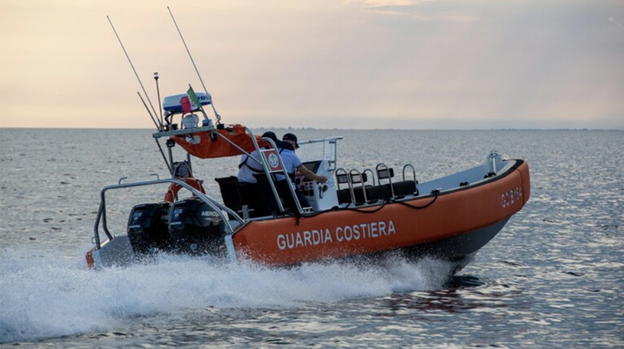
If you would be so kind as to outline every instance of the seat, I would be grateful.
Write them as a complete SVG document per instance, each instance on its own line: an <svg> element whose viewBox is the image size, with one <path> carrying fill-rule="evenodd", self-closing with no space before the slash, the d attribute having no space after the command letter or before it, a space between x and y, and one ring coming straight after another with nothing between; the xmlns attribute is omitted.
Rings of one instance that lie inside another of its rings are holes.
<svg viewBox="0 0 624 349"><path fill-rule="evenodd" d="M214 178L219 184L224 205L228 207L236 212L242 212L242 205L250 205L246 195L242 195L240 186L237 177L233 176L228 176L230 177Z"/></svg>
<svg viewBox="0 0 624 349"><path fill-rule="evenodd" d="M366 186L366 196L369 203L380 200L390 200L392 197L392 191L390 188L390 184L383 184L385 185L370 186ZM409 195L418 195L418 191L416 186L416 182L412 180L404 181L393 183L392 184L395 196L397 198ZM337 191L338 199L341 204L351 202L351 196L348 188ZM353 189L355 196L356 204L360 204L364 203L364 199L361 187L354 187Z"/></svg>
<svg viewBox="0 0 624 349"><path fill-rule="evenodd" d="M412 194L417 196L419 193L416 185L416 181L412 180L405 180L407 181L396 182L398 183L393 183L394 187L395 195L400 196L412 195Z"/></svg>
<svg viewBox="0 0 624 349"><path fill-rule="evenodd" d="M253 198L254 207L257 211L257 216L265 216L274 214L278 212L278 206L276 202L268 180L265 174L253 174L257 181L257 183L251 185Z"/></svg>
<svg viewBox="0 0 624 349"><path fill-rule="evenodd" d="M351 203L351 196L349 188L344 188L346 189L341 189L337 191L338 200L340 204L347 203ZM365 203L363 192L361 186L355 186L353 190L355 197L355 201L358 206ZM371 197L369 195L370 191L373 187L367 184L366 189L366 196L369 202L371 201Z"/></svg>
<svg viewBox="0 0 624 349"><path fill-rule="evenodd" d="M390 184L379 185L370 189L370 195L368 190L367 193L369 199L374 200L387 200L392 199L392 189L394 190L394 194L395 198L400 198L405 196L414 194L418 196L418 191L416 186L416 182L412 180L405 181L397 182ZM391 190L390 185L393 185Z"/></svg>
<svg viewBox="0 0 624 349"><path fill-rule="evenodd" d="M275 200L275 198L271 190L270 185L265 174L253 174L257 181L256 197L261 199L261 203L265 211L264 210L265 215L273 214L279 212L278 206ZM285 212L296 212L297 210L295 202L286 180L274 181L275 186ZM309 206L307 202L301 193L296 192L297 195L302 208Z"/></svg>

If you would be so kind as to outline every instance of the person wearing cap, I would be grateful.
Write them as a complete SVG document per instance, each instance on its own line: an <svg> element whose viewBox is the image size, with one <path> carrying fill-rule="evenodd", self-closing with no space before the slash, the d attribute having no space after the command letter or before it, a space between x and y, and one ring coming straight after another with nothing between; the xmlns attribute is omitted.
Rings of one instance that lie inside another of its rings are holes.
<svg viewBox="0 0 624 349"><path fill-rule="evenodd" d="M297 142L297 137L292 133L287 133L282 137L282 141L291 146L280 149L280 156L281 156L284 168L293 182L294 184L295 176L298 175L303 175L306 179L324 183L327 181L327 177L317 175L306 167L303 164L295 151L299 146ZM284 174L276 174L277 188L280 195L285 201L287 205L293 206L291 194L286 183ZM304 195L300 191L295 188L295 192L302 207L310 206L309 205Z"/></svg>
<svg viewBox="0 0 624 349"><path fill-rule="evenodd" d="M287 133L282 137L282 141L292 145L294 149L285 148L279 151L286 171L293 180L296 175L303 175L306 179L324 183L327 181L327 177L317 175L303 165L299 157L295 151L299 146L297 142L297 136L292 133ZM277 174L277 181L285 179L283 175Z"/></svg>

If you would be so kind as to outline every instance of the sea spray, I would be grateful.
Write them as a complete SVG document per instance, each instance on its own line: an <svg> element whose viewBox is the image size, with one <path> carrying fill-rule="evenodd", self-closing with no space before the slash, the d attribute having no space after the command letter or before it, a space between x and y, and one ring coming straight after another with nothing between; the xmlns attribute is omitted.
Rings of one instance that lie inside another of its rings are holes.
<svg viewBox="0 0 624 349"><path fill-rule="evenodd" d="M425 259L415 265L397 257L389 259L380 264L369 265L341 263L309 264L287 269L272 269L252 264L233 264L209 256L199 257L160 255L151 263L96 271L87 269L82 260L62 258L50 255L36 256L30 251L4 250L0 255L0 323L0 343L10 342L112 329L126 326L132 317L205 308L213 306L221 308L294 307L316 302L330 302L359 297L373 297L411 290L433 289L441 286L449 269L447 263Z"/></svg>

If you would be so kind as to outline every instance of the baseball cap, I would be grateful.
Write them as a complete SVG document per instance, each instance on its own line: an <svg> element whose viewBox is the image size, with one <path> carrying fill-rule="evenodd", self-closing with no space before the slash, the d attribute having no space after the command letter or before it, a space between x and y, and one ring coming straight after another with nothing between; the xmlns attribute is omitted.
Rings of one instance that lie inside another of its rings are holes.
<svg viewBox="0 0 624 349"><path fill-rule="evenodd" d="M277 143L278 140L276 135L275 133L271 131L268 131L263 134L262 135L263 138L269 138L275 142Z"/></svg>
<svg viewBox="0 0 624 349"><path fill-rule="evenodd" d="M295 134L291 133L287 133L283 135L282 140L285 141L293 141L295 144L295 148L299 148L299 146L297 142L297 137Z"/></svg>

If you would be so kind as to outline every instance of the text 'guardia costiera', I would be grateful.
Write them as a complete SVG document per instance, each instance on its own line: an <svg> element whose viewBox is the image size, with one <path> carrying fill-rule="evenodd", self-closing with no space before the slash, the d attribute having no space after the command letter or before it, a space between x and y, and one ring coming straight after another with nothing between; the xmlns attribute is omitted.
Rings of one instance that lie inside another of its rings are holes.
<svg viewBox="0 0 624 349"><path fill-rule="evenodd" d="M323 228L283 234L278 234L276 240L277 246L280 250L291 249L299 247L314 246L336 242L340 243L355 240L382 238L396 233L395 223L391 220L386 221L378 221L352 225L343 226L339 226L333 229L327 228Z"/></svg>

